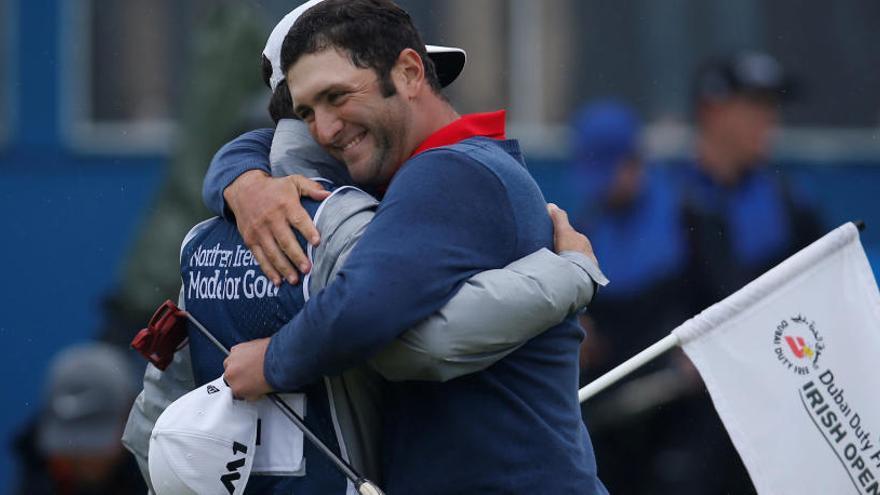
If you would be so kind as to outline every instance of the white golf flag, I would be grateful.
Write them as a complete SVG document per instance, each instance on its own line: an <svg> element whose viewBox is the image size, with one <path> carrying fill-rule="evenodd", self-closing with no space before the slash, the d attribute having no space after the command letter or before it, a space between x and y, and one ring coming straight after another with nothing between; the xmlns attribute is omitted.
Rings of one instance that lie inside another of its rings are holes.
<svg viewBox="0 0 880 495"><path fill-rule="evenodd" d="M694 317L673 332L705 381L715 406L756 487L760 494L880 494L880 294L854 224L845 224L798 253L731 296Z"/></svg>

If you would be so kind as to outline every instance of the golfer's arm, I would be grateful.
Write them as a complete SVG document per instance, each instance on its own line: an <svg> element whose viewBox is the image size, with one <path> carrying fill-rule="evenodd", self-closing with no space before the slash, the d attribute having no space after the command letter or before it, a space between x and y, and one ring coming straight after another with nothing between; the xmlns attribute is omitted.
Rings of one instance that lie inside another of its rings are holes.
<svg viewBox="0 0 880 495"><path fill-rule="evenodd" d="M242 174L250 170L261 170L270 173L270 149L274 131L270 129L260 129L245 133L225 145L214 155L204 180L202 193L204 204L214 214L229 219L233 219L231 211L227 208L223 194L226 188L231 184Z"/></svg>
<svg viewBox="0 0 880 495"><path fill-rule="evenodd" d="M444 381L484 369L506 356L532 337L561 322L564 318L588 304L594 293L595 282L604 284L605 279L594 262L581 252L566 252L558 256L545 248L499 269L488 270L469 278L450 301L426 320L401 335L369 361L371 366L388 380L423 380ZM314 294L333 280L344 264L374 215L376 201L361 190L349 190L325 200L316 224L324 240L313 252L314 269L309 279L309 290Z"/></svg>
<svg viewBox="0 0 880 495"><path fill-rule="evenodd" d="M369 364L388 380L421 380L444 381L485 369L517 349L528 340L560 322L568 316L587 305L594 294L594 282L589 273L595 264L582 253L568 252L559 257L545 248L510 264L503 269L488 270L471 277L446 305L423 322L403 334L377 354Z"/></svg>
<svg viewBox="0 0 880 495"><path fill-rule="evenodd" d="M144 387L132 406L122 439L122 443L135 457L142 474L152 494L152 487L149 475L148 462L149 442L153 427L163 411L178 398L195 388L189 346L187 345L175 353L173 360L163 372L151 364L147 365L144 375ZM183 308L182 292L178 306Z"/></svg>
<svg viewBox="0 0 880 495"><path fill-rule="evenodd" d="M484 369L516 349L529 339L559 322L588 303L594 293L594 283L590 274L595 264L582 253L570 252L557 256L545 248L499 269L488 270L471 277L446 305L423 322L400 336L370 361L371 366L386 378L392 380L428 380L443 381ZM332 196L324 203L316 224L325 242L313 252L314 271L309 280L309 289L314 294L333 280L348 258L374 214L375 200L361 191L350 190Z"/></svg>
<svg viewBox="0 0 880 495"><path fill-rule="evenodd" d="M275 390L295 390L323 375L332 374L369 359L410 328L423 321L445 305L458 291L467 279L479 272L508 263L515 244L512 209L503 188L495 176L481 167L473 166L464 155L450 155L442 159L444 174L435 174L439 163L414 159L399 172L375 216L337 278L325 288L311 297L301 312L274 335L267 350L264 371L267 381ZM497 211L495 215L473 216L474 211Z"/></svg>

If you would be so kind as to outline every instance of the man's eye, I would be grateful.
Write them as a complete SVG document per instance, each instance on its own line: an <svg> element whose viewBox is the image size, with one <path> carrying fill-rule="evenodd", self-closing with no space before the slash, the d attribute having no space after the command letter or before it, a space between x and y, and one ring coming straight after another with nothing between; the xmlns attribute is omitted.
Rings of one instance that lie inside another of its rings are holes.
<svg viewBox="0 0 880 495"><path fill-rule="evenodd" d="M332 105L337 106L343 103L347 94L342 92L335 92L328 94L327 101Z"/></svg>
<svg viewBox="0 0 880 495"><path fill-rule="evenodd" d="M310 110L302 110L299 112L299 116L301 120L307 123L311 120L313 116L313 112Z"/></svg>

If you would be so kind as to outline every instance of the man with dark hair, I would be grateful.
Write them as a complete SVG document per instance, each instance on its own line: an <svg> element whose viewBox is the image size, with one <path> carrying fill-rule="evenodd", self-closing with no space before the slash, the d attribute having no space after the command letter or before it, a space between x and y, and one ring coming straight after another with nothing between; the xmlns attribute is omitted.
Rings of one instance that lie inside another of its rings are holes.
<svg viewBox="0 0 880 495"><path fill-rule="evenodd" d="M345 164L355 181L385 192L374 219L335 280L309 300L299 314L272 337L237 345L225 363L227 380L239 397L256 398L271 390L297 390L325 374L331 374L370 357L399 334L446 303L468 277L483 270L502 267L517 258L552 243L552 229L541 192L525 168L516 142L505 139L503 112L459 116L431 82L432 65L424 63L423 45L407 14L391 2L326 0L304 13L284 42L282 67L296 110L320 145ZM578 349L583 333L572 317L528 341L490 368L443 383L415 381L390 384L384 433L384 479L390 493L606 493L598 477L589 437L580 417L577 399Z"/></svg>
<svg viewBox="0 0 880 495"><path fill-rule="evenodd" d="M362 473L380 482L378 469L380 445L377 439L381 422L381 377L391 380L449 380L483 369L518 348L523 342L586 303L594 289L588 240L568 227L563 211L552 211L559 249L584 251L555 256L543 249L501 269L486 271L472 277L444 307L406 332L370 360L370 368L360 367L317 379L285 398L293 404L302 404L306 425ZM361 190L342 186L321 204L309 199L303 203L323 237L322 245L309 252L315 270L300 283L273 288L244 246L233 222L219 217L195 225L182 244L180 262L183 281L180 304L207 326L226 346L272 333L299 310L305 301L333 278L372 218L378 202ZM270 407L260 411L262 439L253 462L253 477L247 481L247 493L345 493L347 481L310 443L303 444L301 433ZM190 328L189 345L176 352L173 363L163 372L149 365L144 378L145 388L132 410L123 441L138 458L145 477L160 494L179 484L161 471L152 481L147 470L148 440L156 419L169 403L195 387L206 384L222 372L222 356L202 335ZM280 42L273 45L274 32L266 47L264 78L274 93L268 108L278 127L246 134L254 139L271 137L272 175L283 176L296 173L319 179L328 189L351 182L343 166L314 144L302 122L293 119L288 88L273 76L273 61L280 58ZM218 156L224 158L235 143L222 149ZM283 20L276 31L288 32ZM235 483L239 490L245 479Z"/></svg>
<svg viewBox="0 0 880 495"><path fill-rule="evenodd" d="M414 50L424 63L426 82L437 95L441 95L441 87L434 64L428 56L424 45L408 14L404 10L389 2L377 2L371 4L361 3L336 7L325 5L321 6L322 11L332 14L325 17L314 14L307 23L301 25L302 29L291 33L285 40L281 62L283 71L294 63L292 58L304 53L312 53L332 47L346 51L356 67L373 69L378 77L381 95L386 98L396 94L397 90L391 79L391 73L400 52L408 48ZM355 24L359 25L357 29L349 29Z"/></svg>

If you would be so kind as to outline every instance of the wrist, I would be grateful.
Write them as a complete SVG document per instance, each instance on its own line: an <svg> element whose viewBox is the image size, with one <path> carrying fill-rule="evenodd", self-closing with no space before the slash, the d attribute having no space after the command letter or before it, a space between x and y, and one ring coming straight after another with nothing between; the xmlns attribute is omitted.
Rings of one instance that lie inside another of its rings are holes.
<svg viewBox="0 0 880 495"><path fill-rule="evenodd" d="M269 174L262 170L257 169L253 169L244 172L240 175L224 189L223 196L226 204L233 214L237 213L240 198L244 197L251 190L260 182L269 178Z"/></svg>

